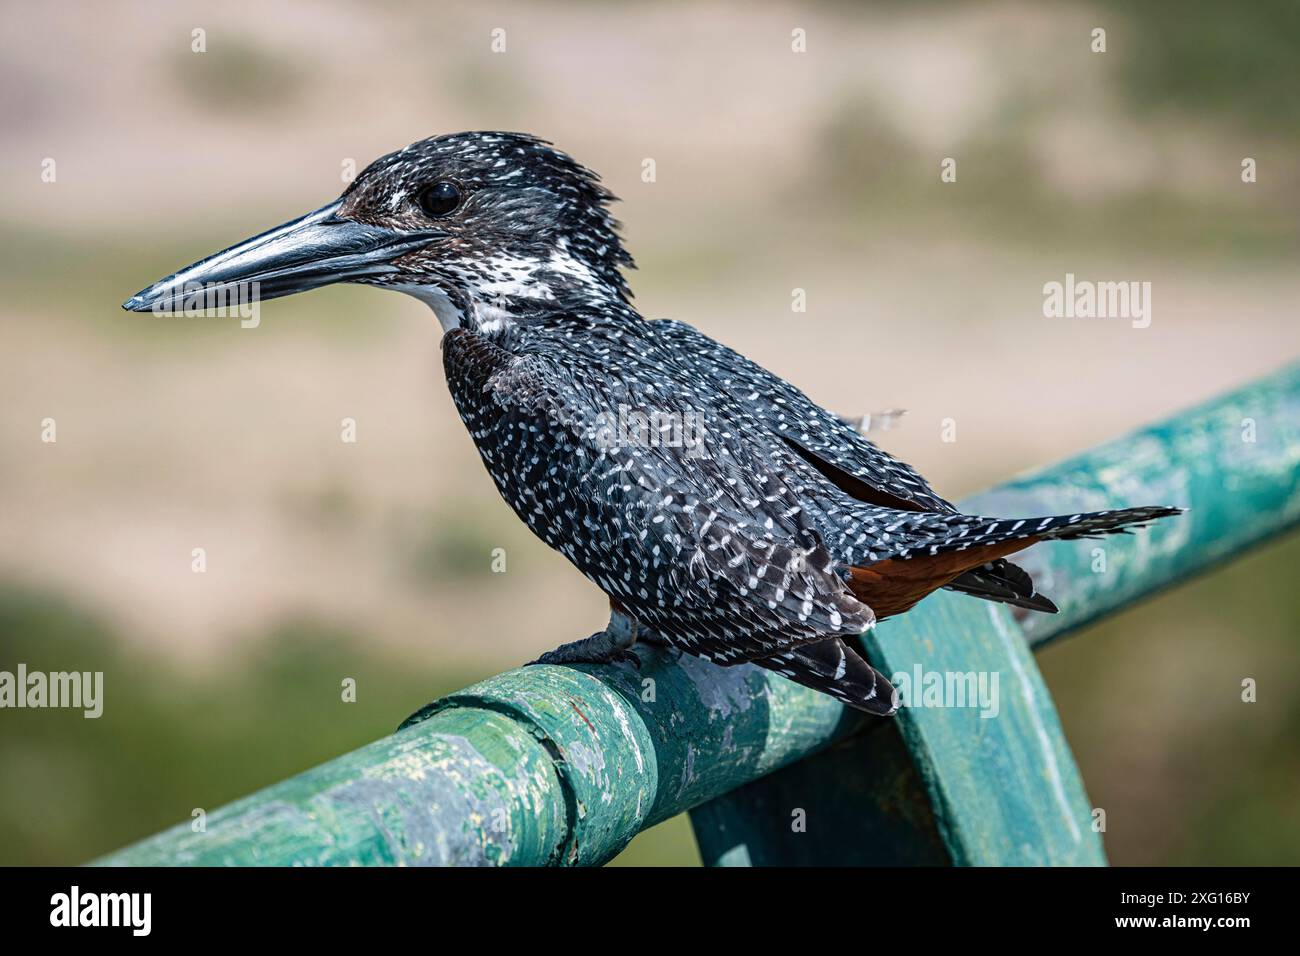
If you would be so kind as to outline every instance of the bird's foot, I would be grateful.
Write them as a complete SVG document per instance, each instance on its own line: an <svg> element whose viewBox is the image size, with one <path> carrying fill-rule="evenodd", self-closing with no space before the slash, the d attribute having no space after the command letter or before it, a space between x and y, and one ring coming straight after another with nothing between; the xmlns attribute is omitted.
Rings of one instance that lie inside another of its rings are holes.
<svg viewBox="0 0 1300 956"><path fill-rule="evenodd" d="M638 629L637 638L637 643L651 646L674 659L679 658L683 652L672 644L665 638L643 627Z"/></svg>
<svg viewBox="0 0 1300 956"><path fill-rule="evenodd" d="M609 664L626 662L633 664L638 670L642 667L640 658L629 646L618 644L605 630L596 633L585 639L565 644L542 655L525 666L540 664L553 664L557 665L583 663Z"/></svg>

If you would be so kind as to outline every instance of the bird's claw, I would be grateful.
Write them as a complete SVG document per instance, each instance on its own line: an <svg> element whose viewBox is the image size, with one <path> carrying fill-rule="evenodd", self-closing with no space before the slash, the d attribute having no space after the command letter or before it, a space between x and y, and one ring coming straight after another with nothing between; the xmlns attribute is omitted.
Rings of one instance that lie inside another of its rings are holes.
<svg viewBox="0 0 1300 956"><path fill-rule="evenodd" d="M592 664L605 664L630 663L639 671L643 665L639 656L631 649L614 644L604 632L599 632L586 639L566 644L545 653L523 666L530 666L544 664L557 665L587 663Z"/></svg>

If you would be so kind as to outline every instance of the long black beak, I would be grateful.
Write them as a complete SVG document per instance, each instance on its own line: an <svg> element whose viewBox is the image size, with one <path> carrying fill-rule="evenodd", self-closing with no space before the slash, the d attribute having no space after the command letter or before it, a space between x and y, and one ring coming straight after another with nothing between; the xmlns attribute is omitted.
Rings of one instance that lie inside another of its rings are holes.
<svg viewBox="0 0 1300 956"><path fill-rule="evenodd" d="M123 309L136 312L180 312L186 301L200 294L222 293L240 295L240 301L254 301L289 295L337 282L394 272L393 260L447 235L439 230L401 231L340 218L337 214L341 200L196 262L140 291L122 304Z"/></svg>

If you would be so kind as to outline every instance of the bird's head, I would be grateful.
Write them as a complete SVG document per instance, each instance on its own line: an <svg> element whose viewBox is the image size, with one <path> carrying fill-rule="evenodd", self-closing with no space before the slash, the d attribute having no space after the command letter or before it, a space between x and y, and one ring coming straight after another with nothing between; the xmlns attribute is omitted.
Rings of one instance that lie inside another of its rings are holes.
<svg viewBox="0 0 1300 956"><path fill-rule="evenodd" d="M540 139L517 133L468 132L425 139L379 159L363 170L335 202L191 265L141 291L122 305L129 311L177 311L194 292L219 292L239 286L255 298L270 299L338 282L362 283L407 292L431 304L444 328L465 324L488 333L528 317L563 311L622 306L629 294L621 269L632 265L606 207L614 198L593 173Z"/></svg>

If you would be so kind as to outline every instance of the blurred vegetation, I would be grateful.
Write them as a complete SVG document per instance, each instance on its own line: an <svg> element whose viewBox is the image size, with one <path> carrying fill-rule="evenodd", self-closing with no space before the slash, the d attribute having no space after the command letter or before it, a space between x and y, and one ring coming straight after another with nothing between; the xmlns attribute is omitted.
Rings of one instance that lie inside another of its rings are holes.
<svg viewBox="0 0 1300 956"><path fill-rule="evenodd" d="M307 81L307 71L285 58L281 52L264 49L251 39L227 33L212 33L205 37L206 52L195 52L191 46L174 54L170 60L169 79L192 99L197 108L236 112L273 112L289 105Z"/></svg>
<svg viewBox="0 0 1300 956"><path fill-rule="evenodd" d="M1224 171L1224 190L1190 199L1159 182L1096 196L1070 196L1044 180L1025 130L1004 129L977 136L962 147L957 183L967 177L980 181L977 189L955 189L944 203L934 202L934 191L940 187L936 164L898 141L874 112L862 103L849 102L823 127L822 174L835 188L818 193L835 208L817 209L818 217L833 210L848 229L865 219L914 234L942 229L1014 249L1041 247L1044 236L1067 231L1073 249L1140 248L1166 256L1291 261L1300 250L1299 210L1285 203L1267 203L1259 193L1230 188L1236 180L1236 163ZM892 169L887 187L879 165ZM1280 174L1296 175L1294 162ZM862 156L875 157L863 167Z"/></svg>
<svg viewBox="0 0 1300 956"><path fill-rule="evenodd" d="M403 556L408 571L413 580L422 586L447 582L462 583L484 579L493 573L493 557L498 548L507 553L524 530L513 525L503 526L497 512L460 502L455 510L449 507L409 516L394 531L396 552Z"/></svg>
<svg viewBox="0 0 1300 956"><path fill-rule="evenodd" d="M1120 14L1137 28L1133 48L1124 50L1126 93L1137 108L1147 110L1175 108L1198 114L1212 113L1233 124L1264 130L1285 129L1293 133L1300 128L1300 6L1290 0L1255 0L1248 4L1223 3L1216 0L1146 0L1140 3L1105 0L1102 5Z"/></svg>
<svg viewBox="0 0 1300 956"><path fill-rule="evenodd" d="M441 672L432 660L398 659L366 643L364 636L308 617L286 620L256 641L239 641L249 654L206 670L165 665L120 637L94 616L56 597L7 587L0 589L0 668L12 672L20 661L31 671L103 671L104 709L99 719L87 719L76 710L5 710L0 745L0 865L80 863L188 818L197 806L209 810L390 733L402 720L429 700L471 683L473 675ZM356 702L342 702L343 678L356 679Z"/></svg>
<svg viewBox="0 0 1300 956"><path fill-rule="evenodd" d="M1269 179L1295 188L1268 191L1239 189L1237 159L1224 159L1222 182L1192 195L1164 176L1138 177L1103 191L1074 195L1046 179L1041 156L1042 124L1064 115L1053 77L1017 88L1000 107L998 118L960 143L957 187L935 200L940 184L933 155L902 136L871 98L878 91L846 88L822 124L817 179L835 187L807 191L802 183L791 183L779 200L793 210L806 203L821 228L827 215L837 217L850 243L866 221L917 234L953 231L1013 248L1036 246L1047 235L1067 235L1072 246L1140 248L1170 256L1293 261L1300 247L1300 5L1282 0L1240 6L1207 0L1129 3L1107 1L1096 23L1107 28L1107 54L1121 63L1119 88L1135 119L1148 124L1210 124L1233 137L1266 168ZM1167 170L1181 160L1189 142L1154 137L1158 166ZM1103 156L1124 155L1126 144L1102 137L1089 146ZM1097 131L1123 137L1123 127Z"/></svg>

